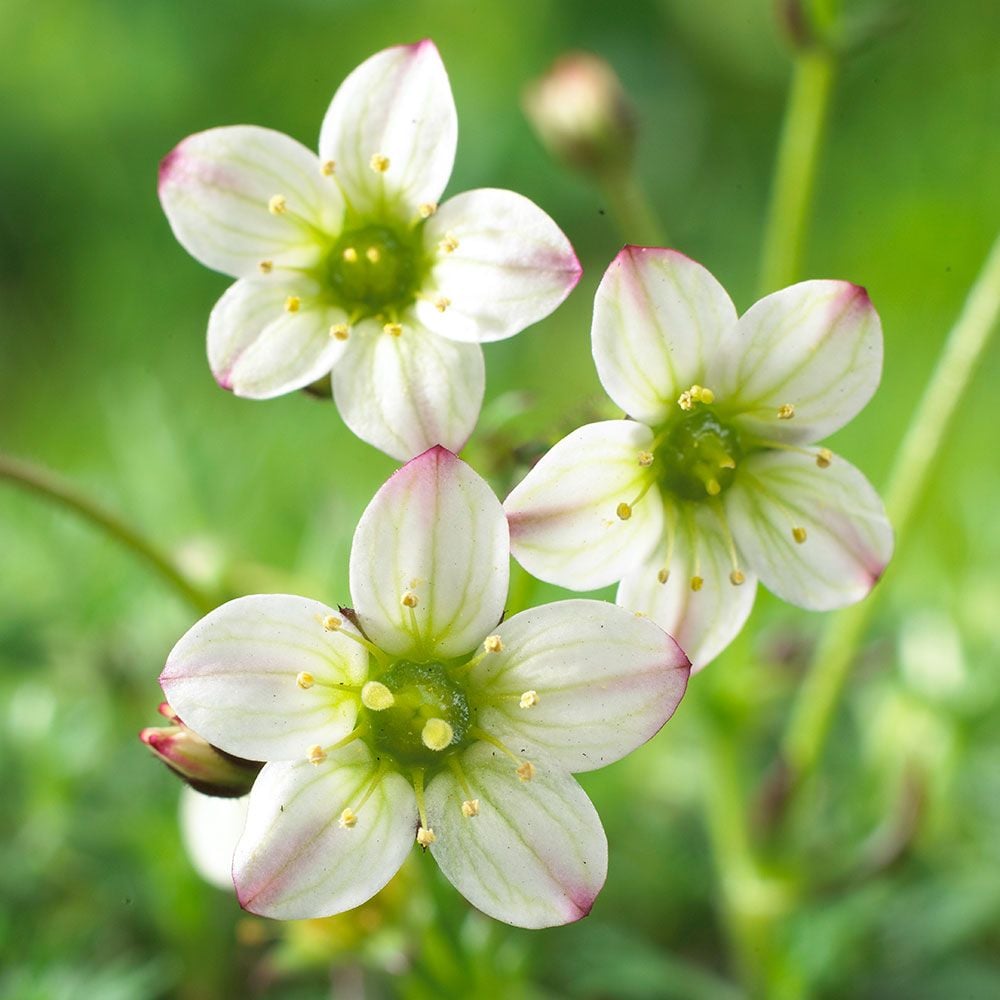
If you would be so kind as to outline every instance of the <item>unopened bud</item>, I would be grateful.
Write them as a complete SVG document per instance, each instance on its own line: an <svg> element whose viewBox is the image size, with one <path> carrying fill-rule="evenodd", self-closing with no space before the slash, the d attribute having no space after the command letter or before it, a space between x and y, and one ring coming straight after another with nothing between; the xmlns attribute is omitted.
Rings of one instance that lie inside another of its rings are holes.
<svg viewBox="0 0 1000 1000"><path fill-rule="evenodd" d="M140 732L139 737L159 759L195 790L207 795L230 798L240 797L248 793L263 763L245 760L226 753L209 743L186 726L164 702L159 711L175 724L164 727L149 727Z"/></svg>
<svg viewBox="0 0 1000 1000"><path fill-rule="evenodd" d="M540 139L554 158L579 171L599 175L624 172L630 168L635 145L636 129L634 110L617 76L608 63L595 55L584 52L573 52L560 57L543 77L527 87L523 97L524 110Z"/></svg>

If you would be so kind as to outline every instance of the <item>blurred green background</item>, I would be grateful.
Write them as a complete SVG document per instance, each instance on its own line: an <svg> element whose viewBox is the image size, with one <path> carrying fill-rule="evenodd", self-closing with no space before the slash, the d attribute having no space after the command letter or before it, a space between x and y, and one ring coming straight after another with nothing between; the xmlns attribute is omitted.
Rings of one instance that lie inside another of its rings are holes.
<svg viewBox="0 0 1000 1000"><path fill-rule="evenodd" d="M580 287L555 315L515 339L487 347L487 409L466 455L504 490L500 448L558 438L603 404L588 348L593 289L621 243L598 189L548 160L519 110L521 88L566 49L588 48L612 62L640 111L639 172L676 246L713 270L743 310L754 300L767 198L790 64L768 0L476 0L240 0L5 0L0 10L0 449L56 469L156 541L208 585L233 593L285 589L333 602L345 599L351 531L367 501L395 465L347 433L331 405L300 394L258 404L218 391L203 356L206 315L228 280L201 268L174 241L155 197L157 160L189 132L243 121L277 128L313 147L329 97L349 69L380 48L430 35L440 46L461 117L458 156L449 192L487 185L514 188L542 205L572 238L586 269ZM233 898L193 874L176 825L179 785L139 744L137 730L156 723L157 675L172 644L196 617L158 579L85 523L0 481L0 996L31 1000L227 997L741 997L703 817L707 763L697 717L707 703L735 736L747 802L762 782L821 619L762 596L748 628L730 652L696 679L676 717L653 742L616 767L583 778L605 821L612 850L609 881L588 921L543 933L515 931L476 915L416 851L399 881L362 912L327 922L283 926L244 916ZM887 576L874 627L856 665L817 784L787 837L762 847L781 916L766 933L793 992L832 997L1000 997L1000 531L995 348L963 401L913 530ZM885 325L887 367L877 398L832 444L881 484L941 345L1000 223L1000 7L974 0L940 3L898 2L885 31L845 62L838 82L802 276L856 280L867 287ZM529 394L514 420L501 427L514 388Z"/></svg>

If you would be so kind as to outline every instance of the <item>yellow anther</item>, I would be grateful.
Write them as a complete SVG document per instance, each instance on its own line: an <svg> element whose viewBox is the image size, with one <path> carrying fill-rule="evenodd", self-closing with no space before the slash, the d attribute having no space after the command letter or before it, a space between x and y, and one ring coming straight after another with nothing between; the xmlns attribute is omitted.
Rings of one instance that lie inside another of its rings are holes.
<svg viewBox="0 0 1000 1000"><path fill-rule="evenodd" d="M455 236L451 233L446 233L444 237L439 243L438 245L441 252L447 254L453 253L459 246L459 242Z"/></svg>
<svg viewBox="0 0 1000 1000"><path fill-rule="evenodd" d="M721 492L721 487L717 479L711 477L705 484L707 495L716 496Z"/></svg>
<svg viewBox="0 0 1000 1000"><path fill-rule="evenodd" d="M297 674L296 679L296 683L300 688L305 689L311 688L314 685L315 681L314 675L306 671L302 671Z"/></svg>
<svg viewBox="0 0 1000 1000"><path fill-rule="evenodd" d="M372 155L369 164L372 170L377 173L384 173L389 169L390 163L389 158L381 154L377 153Z"/></svg>
<svg viewBox="0 0 1000 1000"><path fill-rule="evenodd" d="M616 512L617 516L620 520L625 521L629 520L632 515L632 508L630 504L626 502L622 502L617 505Z"/></svg>
<svg viewBox="0 0 1000 1000"><path fill-rule="evenodd" d="M793 527L791 533L793 538L796 543L801 544L805 542L807 538L807 533L805 528L801 527Z"/></svg>
<svg viewBox="0 0 1000 1000"><path fill-rule="evenodd" d="M408 589L401 595L400 604L404 607L411 608L415 608L419 603L417 595Z"/></svg>
<svg viewBox="0 0 1000 1000"><path fill-rule="evenodd" d="M378 263L381 258L380 250L375 246L370 246L365 250L365 255L369 262L373 263Z"/></svg>
<svg viewBox="0 0 1000 1000"><path fill-rule="evenodd" d="M274 265L272 260L263 260L258 263L258 270L263 274L269 274L272 272Z"/></svg>
<svg viewBox="0 0 1000 1000"><path fill-rule="evenodd" d="M743 572L737 568L731 571L729 578L732 585L739 586L745 582L745 576Z"/></svg>
<svg viewBox="0 0 1000 1000"><path fill-rule="evenodd" d="M704 387L700 387L699 396L698 395L699 401L705 404L710 404L714 402L715 398L714 393L711 389Z"/></svg>
<svg viewBox="0 0 1000 1000"><path fill-rule="evenodd" d="M346 341L349 337L349 327L345 324L336 324L330 327L330 336L335 339L342 341Z"/></svg>
<svg viewBox="0 0 1000 1000"><path fill-rule="evenodd" d="M670 575L670 571L665 568L661 568L657 574L657 578L660 584L666 584L669 579Z"/></svg>
<svg viewBox="0 0 1000 1000"><path fill-rule="evenodd" d="M778 407L777 414L778 419L783 420L787 420L792 419L795 415L795 406L791 403L785 403Z"/></svg>
<svg viewBox="0 0 1000 1000"><path fill-rule="evenodd" d="M352 247L346 247L342 253L342 259L348 263L355 263L358 259L358 254L356 249Z"/></svg>
<svg viewBox="0 0 1000 1000"><path fill-rule="evenodd" d="M535 766L530 761L525 761L519 765L516 771L518 778L523 782L529 782L534 778L536 771Z"/></svg>
<svg viewBox="0 0 1000 1000"><path fill-rule="evenodd" d="M403 326L397 322L390 322L383 325L383 332L394 337L398 337L402 335L403 331Z"/></svg>
<svg viewBox="0 0 1000 1000"><path fill-rule="evenodd" d="M502 651L504 647L501 636L496 634L487 637L484 641L483 646L485 651L489 653L498 653Z"/></svg>
<svg viewBox="0 0 1000 1000"><path fill-rule="evenodd" d="M692 591L696 592L701 590L704 584L704 580L701 576L695 575L690 578L690 587Z"/></svg>
<svg viewBox="0 0 1000 1000"><path fill-rule="evenodd" d="M438 206L434 203L427 202L419 204L418 208L418 214L423 219L429 218L436 213Z"/></svg>
<svg viewBox="0 0 1000 1000"><path fill-rule="evenodd" d="M268 209L271 214L278 215L285 213L287 210L287 201L284 195L280 194L275 194L268 200Z"/></svg>
<svg viewBox="0 0 1000 1000"><path fill-rule="evenodd" d="M333 615L328 615L323 618L322 624L325 631L337 631L342 627L343 623L342 619Z"/></svg>
<svg viewBox="0 0 1000 1000"><path fill-rule="evenodd" d="M438 718L432 718L427 720L421 732L421 740L428 749L436 751L441 751L445 749L451 744L454 737L453 727L445 720Z"/></svg>
<svg viewBox="0 0 1000 1000"><path fill-rule="evenodd" d="M298 312L301 306L301 300L299 296L291 295L286 298L284 305L285 310L290 313L294 313Z"/></svg>
<svg viewBox="0 0 1000 1000"><path fill-rule="evenodd" d="M654 453L646 451L641 451L638 456L638 463L640 467L648 467L652 465L654 461Z"/></svg>
<svg viewBox="0 0 1000 1000"><path fill-rule="evenodd" d="M690 391L686 390L680 394L677 401L680 408L685 411L689 411L693 409L695 401Z"/></svg>
<svg viewBox="0 0 1000 1000"><path fill-rule="evenodd" d="M381 682L375 681L369 681L362 687L361 696L361 701L366 708L375 711L382 711L393 706L395 699L391 690Z"/></svg>
<svg viewBox="0 0 1000 1000"><path fill-rule="evenodd" d="M819 468L824 469L829 467L832 461L833 455L829 449L825 448L820 448L816 455L816 463Z"/></svg>
<svg viewBox="0 0 1000 1000"><path fill-rule="evenodd" d="M420 826L416 835L416 842L425 850L436 841L436 837L432 829L427 828Z"/></svg>
<svg viewBox="0 0 1000 1000"><path fill-rule="evenodd" d="M678 404L682 410L689 411L693 409L696 403L702 403L709 404L715 401L714 391L694 383L689 389L682 392L678 399Z"/></svg>
<svg viewBox="0 0 1000 1000"><path fill-rule="evenodd" d="M479 799L464 800L461 807L462 814L467 818L478 816L479 812Z"/></svg>
<svg viewBox="0 0 1000 1000"><path fill-rule="evenodd" d="M314 765L318 765L327 759L327 754L321 745L314 745L309 748L308 755L309 762Z"/></svg>
<svg viewBox="0 0 1000 1000"><path fill-rule="evenodd" d="M345 829L351 829L356 826L358 818L356 813L351 808L345 808L340 815L338 823L340 828Z"/></svg>
<svg viewBox="0 0 1000 1000"><path fill-rule="evenodd" d="M539 696L535 690L529 690L521 694L519 704L522 709L529 709L536 706L539 702Z"/></svg>
<svg viewBox="0 0 1000 1000"><path fill-rule="evenodd" d="M322 174L326 176L330 176L334 174L336 165L334 160L327 160L322 163L320 169Z"/></svg>
<svg viewBox="0 0 1000 1000"><path fill-rule="evenodd" d="M450 299L444 296L440 296L434 300L434 306L439 312L444 313L451 303Z"/></svg>

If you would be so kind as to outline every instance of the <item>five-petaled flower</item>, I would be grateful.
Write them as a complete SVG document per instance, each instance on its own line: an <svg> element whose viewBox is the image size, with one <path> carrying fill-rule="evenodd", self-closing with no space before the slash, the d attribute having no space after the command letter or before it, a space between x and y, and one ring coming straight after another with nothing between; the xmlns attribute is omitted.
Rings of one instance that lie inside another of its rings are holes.
<svg viewBox="0 0 1000 1000"><path fill-rule="evenodd" d="M268 398L307 386L332 371L333 398L353 433L396 458L408 459L439 442L457 451L469 436L478 416L484 389L482 343L510 337L555 310L578 281L581 270L569 242L551 219L528 199L509 191L480 188L438 203L454 164L458 121L446 72L434 44L426 42L381 51L354 70L336 92L322 125L318 156L284 134L253 126L220 127L185 138L162 162L159 195L177 239L199 262L238 279L220 299L208 322L209 364L219 384L243 397Z"/></svg>
<svg viewBox="0 0 1000 1000"><path fill-rule="evenodd" d="M501 920L530 928L567 923L587 914L606 877L607 845L599 817L571 773L595 769L620 758L655 734L673 712L686 687L690 663L672 639L650 620L603 601L572 600L530 609L501 622L509 576L509 535L501 505L485 482L451 453L437 446L405 465L376 494L357 526L349 564L354 611L334 610L307 598L278 595L245 597L222 606L193 627L173 649L160 680L172 704L194 731L227 753L266 762L251 792L247 824L234 858L234 879L242 906L279 919L328 915L359 905L387 884L416 842L433 853L444 873L475 906Z"/></svg>
<svg viewBox="0 0 1000 1000"><path fill-rule="evenodd" d="M777 595L804 608L827 610L860 600L878 580L893 550L893 535L878 495L858 469L825 448L809 446L847 423L868 402L880 380L883 338L879 319L863 287L839 281L806 281L763 298L739 318L725 290L706 269L675 251L627 246L609 267L597 291L592 332L593 352L601 380L610 397L633 418L588 424L556 444L506 500L514 556L536 577L581 591L620 581L618 604L645 613L676 637L698 669L718 654L737 635L752 608L758 578Z"/></svg>

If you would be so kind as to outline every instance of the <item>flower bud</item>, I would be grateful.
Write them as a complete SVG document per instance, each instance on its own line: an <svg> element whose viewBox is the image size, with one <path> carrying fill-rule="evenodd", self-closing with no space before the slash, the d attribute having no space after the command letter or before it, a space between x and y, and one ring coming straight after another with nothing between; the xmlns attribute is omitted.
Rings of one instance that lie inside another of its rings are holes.
<svg viewBox="0 0 1000 1000"><path fill-rule="evenodd" d="M577 170L596 175L621 172L630 168L635 144L635 113L621 84L610 64L590 53L574 52L558 58L547 74L527 87L523 99L524 111L543 143L554 158Z"/></svg>
<svg viewBox="0 0 1000 1000"><path fill-rule="evenodd" d="M160 760L192 787L203 794L234 799L248 793L258 773L263 765L228 754L212 745L185 726L167 703L162 703L158 710L173 724L165 727L149 727L142 730L138 736Z"/></svg>

